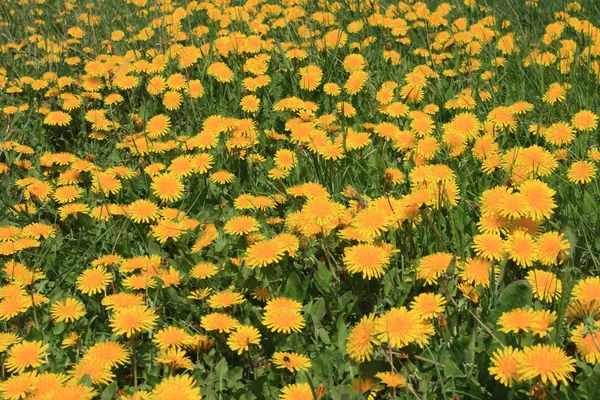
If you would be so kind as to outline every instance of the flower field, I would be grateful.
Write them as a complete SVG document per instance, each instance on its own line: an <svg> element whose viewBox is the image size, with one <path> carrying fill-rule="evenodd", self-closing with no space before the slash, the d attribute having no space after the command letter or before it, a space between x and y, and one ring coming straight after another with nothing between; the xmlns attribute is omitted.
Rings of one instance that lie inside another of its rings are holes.
<svg viewBox="0 0 600 400"><path fill-rule="evenodd" d="M406 1L210 0L0 0L0 399L123 400L254 399L310 400L381 399L599 399L600 369L600 189L596 173L600 159L600 5L597 1L523 0Z"/></svg>

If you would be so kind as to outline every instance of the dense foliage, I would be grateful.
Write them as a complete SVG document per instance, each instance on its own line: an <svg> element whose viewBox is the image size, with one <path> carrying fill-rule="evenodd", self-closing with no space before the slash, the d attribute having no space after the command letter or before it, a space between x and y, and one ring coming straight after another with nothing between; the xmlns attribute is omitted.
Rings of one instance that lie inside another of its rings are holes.
<svg viewBox="0 0 600 400"><path fill-rule="evenodd" d="M594 0L574 2L526 0L404 1L122 0L0 0L0 344L0 399L400 399L595 399L600 381L600 340L596 321L600 319L600 188L597 180L600 55L600 5Z"/></svg>

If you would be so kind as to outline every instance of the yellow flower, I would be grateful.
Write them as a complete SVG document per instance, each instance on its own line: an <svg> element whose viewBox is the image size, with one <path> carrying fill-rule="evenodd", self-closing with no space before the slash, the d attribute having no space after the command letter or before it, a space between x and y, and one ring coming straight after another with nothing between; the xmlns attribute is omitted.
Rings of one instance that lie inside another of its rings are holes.
<svg viewBox="0 0 600 400"><path fill-rule="evenodd" d="M359 244L345 249L343 261L348 271L352 273L361 273L364 280L365 279L378 278L383 276L390 262L390 252L382 247L371 244Z"/></svg>
<svg viewBox="0 0 600 400"><path fill-rule="evenodd" d="M28 394L32 393L36 388L38 380L36 372L30 372L18 375L14 375L8 378L0 384L0 397L9 400L17 400L27 398Z"/></svg>
<svg viewBox="0 0 600 400"><path fill-rule="evenodd" d="M110 324L111 327L114 333L118 335L126 335L128 338L140 332L148 331L154 328L158 316L144 306L131 306L133 307L117 309Z"/></svg>
<svg viewBox="0 0 600 400"><path fill-rule="evenodd" d="M532 346L526 346L518 356L518 373L523 381L540 377L543 384L549 381L556 387L560 381L568 386L568 379L571 379L570 373L575 372L575 359L566 355L563 350L554 345L537 344Z"/></svg>
<svg viewBox="0 0 600 400"><path fill-rule="evenodd" d="M85 357L79 361L69 373L77 380L82 378L86 375L88 375L94 384L108 384L114 380L115 376L111 371L110 366L103 361L103 360L91 357Z"/></svg>
<svg viewBox="0 0 600 400"><path fill-rule="evenodd" d="M410 306L412 311L416 311L421 318L425 320L435 318L437 317L439 313L442 313L445 309L446 300L442 295L433 293L422 293L414 298Z"/></svg>
<svg viewBox="0 0 600 400"><path fill-rule="evenodd" d="M360 321L354 326L350 332L346 342L346 350L350 358L360 363L364 362L365 360L370 361L374 346L380 343L375 337L375 315L373 314L362 317Z"/></svg>
<svg viewBox="0 0 600 400"><path fill-rule="evenodd" d="M276 367L277 368L286 368L293 372L295 371L306 370L312 366L311 362L309 358L303 355L297 353L291 352L275 352L273 355L272 360Z"/></svg>
<svg viewBox="0 0 600 400"><path fill-rule="evenodd" d="M156 359L160 363L168 365L171 369L194 369L194 366L191 360L186 356L186 352L184 350L177 348L169 348L162 351Z"/></svg>
<svg viewBox="0 0 600 400"><path fill-rule="evenodd" d="M282 388L279 398L281 400L314 400L312 389L308 383L300 383L296 384L289 384Z"/></svg>
<svg viewBox="0 0 600 400"><path fill-rule="evenodd" d="M305 324L304 319L300 313L302 307L301 303L289 298L283 297L279 297L268 301L265 307L265 312L262 319L262 323L273 332L282 332L288 334L292 332L299 332L304 328Z"/></svg>
<svg viewBox="0 0 600 400"><path fill-rule="evenodd" d="M112 275L106 271L104 267L99 266L99 267L88 269L81 273L77 279L77 285L80 291L84 294L92 295L98 293L102 292L106 286L112 281Z"/></svg>
<svg viewBox="0 0 600 400"><path fill-rule="evenodd" d="M504 312L500 317L496 323L500 326L499 331L507 333L511 332L518 333L522 331L526 332L530 331L530 324L533 313L530 309L517 308L510 311Z"/></svg>
<svg viewBox="0 0 600 400"><path fill-rule="evenodd" d="M194 379L187 375L176 375L174 376L166 377L158 384L156 386L151 393L151 398L154 400L170 400L174 399L183 400L200 400L202 397Z"/></svg>
<svg viewBox="0 0 600 400"><path fill-rule="evenodd" d="M201 327L208 331L217 330L221 333L223 332L227 333L231 332L237 328L239 324L235 319L228 315L223 313L212 313L205 316L201 318Z"/></svg>
<svg viewBox="0 0 600 400"><path fill-rule="evenodd" d="M424 257L420 259L417 269L417 279L425 279L427 284L436 284L440 276L445 273L454 259L454 254L439 252Z"/></svg>
<svg viewBox="0 0 600 400"><path fill-rule="evenodd" d="M119 343L110 341L93 344L88 350L84 357L85 358L92 358L100 360L105 364L111 368L126 364L130 361L131 352Z"/></svg>
<svg viewBox="0 0 600 400"><path fill-rule="evenodd" d="M193 337L181 328L170 326L159 331L153 336L153 341L161 351L170 347L175 347L177 348L189 346L193 343Z"/></svg>
<svg viewBox="0 0 600 400"><path fill-rule="evenodd" d="M223 290L225 291L218 292L214 294L208 299L208 303L211 308L226 308L236 304L240 304L245 301L243 296L239 293L235 292L231 290Z"/></svg>
<svg viewBox="0 0 600 400"><path fill-rule="evenodd" d="M252 217L246 216L238 216L230 219L225 225L223 229L226 233L234 235L244 235L249 233L254 232L259 230L259 225L257 220Z"/></svg>
<svg viewBox="0 0 600 400"><path fill-rule="evenodd" d="M85 314L85 308L82 302L76 299L72 298L68 298L62 301L58 301L52 305L51 310L51 314L56 322L73 322L77 320Z"/></svg>
<svg viewBox="0 0 600 400"><path fill-rule="evenodd" d="M255 327L251 326L239 326L235 331L230 334L227 340L227 344L233 351L237 351L238 355L241 355L243 351L248 351L250 344L259 344L261 336L260 332Z"/></svg>
<svg viewBox="0 0 600 400"><path fill-rule="evenodd" d="M433 327L429 322L423 321L416 311L412 310L410 311L403 307L393 308L375 320L375 335L380 342L388 343L391 347L398 348L402 348L413 342L427 342L427 335L433 334Z"/></svg>
<svg viewBox="0 0 600 400"><path fill-rule="evenodd" d="M491 365L488 369L490 373L494 378L507 387L511 387L515 381L519 383L520 379L518 372L518 366L517 359L521 352L519 349L514 349L510 346L495 351L490 359Z"/></svg>
<svg viewBox="0 0 600 400"><path fill-rule="evenodd" d="M163 201L172 202L179 200L183 196L184 186L182 182L174 175L169 173L165 173L154 176L151 186L153 193Z"/></svg>
<svg viewBox="0 0 600 400"><path fill-rule="evenodd" d="M13 346L8 353L8 356L6 360L6 367L9 372L22 373L27 368L35 368L47 362L43 359L50 354L48 351L49 344L44 344L40 341L24 341Z"/></svg>

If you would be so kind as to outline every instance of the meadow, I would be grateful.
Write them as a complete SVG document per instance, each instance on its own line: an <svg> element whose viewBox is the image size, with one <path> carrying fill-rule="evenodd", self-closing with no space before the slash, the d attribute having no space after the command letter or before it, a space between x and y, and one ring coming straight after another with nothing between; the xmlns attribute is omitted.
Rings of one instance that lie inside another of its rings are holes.
<svg viewBox="0 0 600 400"><path fill-rule="evenodd" d="M595 0L471 0L457 1L207 0L0 0L0 399L112 400L271 399L291 400L400 399L600 399L600 188L598 184L600 85L600 4Z"/></svg>

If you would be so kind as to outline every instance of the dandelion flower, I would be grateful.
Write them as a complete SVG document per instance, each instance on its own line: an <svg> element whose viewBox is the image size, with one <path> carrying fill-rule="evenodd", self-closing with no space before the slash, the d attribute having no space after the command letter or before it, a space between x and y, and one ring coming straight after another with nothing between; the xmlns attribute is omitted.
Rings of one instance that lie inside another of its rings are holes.
<svg viewBox="0 0 600 400"><path fill-rule="evenodd" d="M226 314L222 313L213 313L202 317L201 322L201 327L208 331L217 330L221 333L223 332L228 333L232 332L239 324L235 319Z"/></svg>
<svg viewBox="0 0 600 400"><path fill-rule="evenodd" d="M260 332L255 327L251 326L247 326L243 325L245 326L240 326L233 332L229 336L227 340L227 344L233 351L237 351L238 355L241 355L244 351L248 351L250 344L259 344L261 336Z"/></svg>
<svg viewBox="0 0 600 400"><path fill-rule="evenodd" d="M518 356L518 373L522 380L528 380L540 377L543 384L549 381L555 386L561 381L568 386L568 381L571 377L571 373L575 372L575 360L565 354L563 350L554 345L537 344L532 346L526 346Z"/></svg>
<svg viewBox="0 0 600 400"><path fill-rule="evenodd" d="M505 312L499 317L497 324L500 326L499 331L507 333L511 332L518 333L522 331L527 332L530 330L530 321L532 317L532 310L528 309L521 308L517 308L510 311Z"/></svg>
<svg viewBox="0 0 600 400"><path fill-rule="evenodd" d="M107 296L102 300L102 304L109 310L114 311L118 309L122 309L129 308L135 306L143 306L145 303L144 299L138 295L130 293L118 293L111 295Z"/></svg>
<svg viewBox="0 0 600 400"><path fill-rule="evenodd" d="M379 342L375 337L375 314L371 314L367 316L363 316L359 322L354 326L350 332L346 341L346 350L350 358L360 363L364 362L365 360L370 361L374 346L375 345L379 344Z"/></svg>
<svg viewBox="0 0 600 400"><path fill-rule="evenodd" d="M117 309L110 324L111 327L114 333L118 335L124 335L128 338L140 332L152 330L156 324L158 317L155 313L144 306L133 306L128 308Z"/></svg>
<svg viewBox="0 0 600 400"><path fill-rule="evenodd" d="M251 232L259 231L259 226L258 221L252 217L246 216L237 216L239 217L234 217L227 222L223 228L226 233L233 235L245 235Z"/></svg>
<svg viewBox="0 0 600 400"><path fill-rule="evenodd" d="M67 298L62 301L58 301L52 305L51 310L51 314L56 322L73 322L77 320L85 314L85 308L82 302L76 299L72 298Z"/></svg>
<svg viewBox="0 0 600 400"><path fill-rule="evenodd" d="M217 274L218 270L219 270L217 266L211 263L203 262L195 265L190 272L190 274L193 278L200 279L206 279L211 277Z"/></svg>
<svg viewBox="0 0 600 400"><path fill-rule="evenodd" d="M424 257L420 259L417 269L417 279L425 279L427 284L436 284L440 276L445 273L454 259L454 254L439 252Z"/></svg>
<svg viewBox="0 0 600 400"><path fill-rule="evenodd" d="M393 308L375 320L375 336L382 342L387 343L394 348L401 348L406 346L411 343L419 341L426 341L426 335L433 334L433 326L429 323L422 320L420 315L414 310L409 311L404 307Z"/></svg>
<svg viewBox="0 0 600 400"><path fill-rule="evenodd" d="M533 270L528 272L526 278L532 286L535 297L544 301L551 301L560 296L562 292L562 283L552 272L540 270Z"/></svg>
<svg viewBox="0 0 600 400"><path fill-rule="evenodd" d="M494 264L489 260L482 258L476 257L474 258L468 258L460 268L460 277L466 282L471 284L480 285L485 288L489 288L492 271L494 271L496 279L500 272L498 267L494 268Z"/></svg>
<svg viewBox="0 0 600 400"><path fill-rule="evenodd" d="M260 104L260 100L257 96L253 95L245 95L240 101L240 105L243 111L246 112L250 113L258 111Z"/></svg>
<svg viewBox="0 0 600 400"><path fill-rule="evenodd" d="M188 346L193 343L193 337L181 328L170 326L169 327L162 329L155 334L153 338L153 341L161 351L170 347L174 347L179 348Z"/></svg>
<svg viewBox="0 0 600 400"><path fill-rule="evenodd" d="M311 362L309 358L303 355L297 353L291 352L274 352L272 359L273 362L276 366L276 368L285 368L293 372L297 371L306 370L312 366Z"/></svg>
<svg viewBox="0 0 600 400"><path fill-rule="evenodd" d="M567 172L567 177L570 182L578 184L588 183L592 181L596 176L597 168L594 164L588 161L578 161L573 163L570 167Z"/></svg>
<svg viewBox="0 0 600 400"><path fill-rule="evenodd" d="M314 91L320 85L323 74L322 70L318 66L310 65L306 67L300 68L299 72L300 76L300 88L310 91Z"/></svg>
<svg viewBox="0 0 600 400"><path fill-rule="evenodd" d="M552 324L556 321L557 317L557 313L553 311L543 310L537 310L532 312L529 328L533 334L538 336L541 338L546 337L549 331L552 330Z"/></svg>
<svg viewBox="0 0 600 400"><path fill-rule="evenodd" d="M72 119L70 115L61 111L53 111L48 113L44 119L44 124L54 126L65 126L69 125Z"/></svg>
<svg viewBox="0 0 600 400"><path fill-rule="evenodd" d="M519 382L520 378L518 372L518 366L517 359L521 351L510 346L504 347L506 348L496 350L492 355L490 359L491 365L488 369L491 375L502 384L511 388L514 382Z"/></svg>
<svg viewBox="0 0 600 400"><path fill-rule="evenodd" d="M171 90L164 93L163 96L162 103L166 109L171 111L179 109L181 105L182 101L182 96L179 92Z"/></svg>
<svg viewBox="0 0 600 400"><path fill-rule="evenodd" d="M378 278L383 276L390 262L390 253L383 248L372 244L359 244L345 249L343 261L349 272L353 273L361 273L363 278L366 279Z"/></svg>
<svg viewBox="0 0 600 400"><path fill-rule="evenodd" d="M150 397L154 400L170 400L174 399L183 400L201 400L202 397L199 389L196 384L196 381L191 377L187 375L174 375L162 379L151 392Z"/></svg>
<svg viewBox="0 0 600 400"><path fill-rule="evenodd" d="M436 318L440 312L441 314L445 309L446 300L442 295L433 293L422 293L414 298L410 306L411 310L415 311L424 320Z"/></svg>
<svg viewBox="0 0 600 400"><path fill-rule="evenodd" d="M160 352L156 360L161 363L167 365L172 369L187 369L192 370L194 369L194 365L190 359L186 357L186 353L184 350L177 348L169 348Z"/></svg>
<svg viewBox="0 0 600 400"><path fill-rule="evenodd" d="M575 137L574 130L568 123L564 122L556 122L548 127L544 132L543 135L547 142L555 146L561 146L568 145L574 141Z"/></svg>
<svg viewBox="0 0 600 400"><path fill-rule="evenodd" d="M225 291L218 292L214 294L208 299L208 303L211 308L227 308L233 305L242 303L245 301L243 296L239 293L235 292L231 290L223 290Z"/></svg>
<svg viewBox="0 0 600 400"><path fill-rule="evenodd" d="M224 170L219 170L221 171L217 171L210 175L209 180L214 183L217 183L222 185L227 183L231 183L234 180L235 176L234 174L228 171Z"/></svg>
<svg viewBox="0 0 600 400"><path fill-rule="evenodd" d="M312 389L308 383L299 383L297 384L289 384L282 388L279 398L281 400L314 400Z"/></svg>
<svg viewBox="0 0 600 400"><path fill-rule="evenodd" d="M600 350L598 346L600 342L600 336L597 329L586 329L585 324L581 323L571 332L571 339L577 347L577 351L585 360L587 362L594 365L600 362Z"/></svg>
<svg viewBox="0 0 600 400"><path fill-rule="evenodd" d="M24 341L13 346L8 353L5 364L8 371L20 374L23 373L26 368L35 368L47 362L43 359L50 354L48 351L49 344L43 344L42 341Z"/></svg>
<svg viewBox="0 0 600 400"><path fill-rule="evenodd" d="M10 332L5 333L4 332L0 333L0 353L1 353L7 350L9 346L10 346L21 341L21 338L14 333Z"/></svg>
<svg viewBox="0 0 600 400"><path fill-rule="evenodd" d="M285 252L281 247L277 241L271 240L264 240L253 244L247 249L245 259L245 265L252 269L259 267L264 267L270 264L278 262L282 259Z"/></svg>
<svg viewBox="0 0 600 400"><path fill-rule="evenodd" d="M173 202L179 200L183 196L184 186L182 182L176 177L172 174L168 173L163 173L155 176L152 182L151 186L153 193L163 201Z"/></svg>
<svg viewBox="0 0 600 400"><path fill-rule="evenodd" d="M0 301L0 320L8 320L26 311L31 307L31 298L24 296L15 296L13 297L9 297Z"/></svg>
<svg viewBox="0 0 600 400"><path fill-rule="evenodd" d="M304 317L300 314L301 304L294 300L284 297L280 297L268 301L265 307L265 312L262 319L262 323L273 332L282 332L288 334L292 332L300 332L305 325Z"/></svg>
<svg viewBox="0 0 600 400"><path fill-rule="evenodd" d="M38 382L38 378L36 372L31 372L18 375L14 375L8 378L0 384L0 397L9 400L15 400L24 399L35 390Z"/></svg>
<svg viewBox="0 0 600 400"><path fill-rule="evenodd" d="M388 387L401 389L406 387L406 378L398 373L396 372L389 371L385 372L379 372L374 376L379 379Z"/></svg>
<svg viewBox="0 0 600 400"><path fill-rule="evenodd" d="M111 368L121 365L125 365L130 361L131 352L120 343L109 341L94 344L89 348L84 357L85 358L92 358L100 360L105 364Z"/></svg>
<svg viewBox="0 0 600 400"><path fill-rule="evenodd" d="M158 138L163 136L169 131L171 124L171 120L167 115L159 114L149 119L146 125L146 131L149 137L152 139Z"/></svg>
<svg viewBox="0 0 600 400"><path fill-rule="evenodd" d="M509 259L513 260L518 265L522 267L530 267L537 258L537 255L535 249L535 243L533 238L529 233L522 231L515 231L514 233L508 236L504 246Z"/></svg>
<svg viewBox="0 0 600 400"><path fill-rule="evenodd" d="M590 131L596 129L598 125L598 116L592 112L588 110L582 110L575 114L572 118L571 125L576 129L580 131Z"/></svg>
<svg viewBox="0 0 600 400"><path fill-rule="evenodd" d="M78 381L86 375L88 375L93 384L108 384L116 378L108 365L100 359L88 357L85 357L79 361L69 373L71 375Z"/></svg>
<svg viewBox="0 0 600 400"><path fill-rule="evenodd" d="M600 301L600 277L589 277L579 281L573 288L571 295L573 300L578 301L589 303L597 301Z"/></svg>
<svg viewBox="0 0 600 400"><path fill-rule="evenodd" d="M159 215L159 208L154 202L144 199L140 199L135 201L128 205L126 214L128 215L130 219L136 223L148 223L153 221L157 219Z"/></svg>
<svg viewBox="0 0 600 400"><path fill-rule="evenodd" d="M84 294L91 295L102 292L108 283L112 282L112 275L105 270L104 267L99 267L88 269L81 273L77 279L77 285L79 290Z"/></svg>

